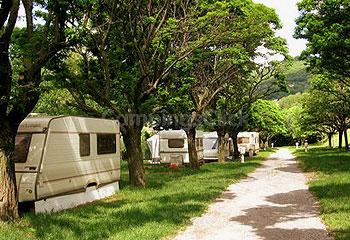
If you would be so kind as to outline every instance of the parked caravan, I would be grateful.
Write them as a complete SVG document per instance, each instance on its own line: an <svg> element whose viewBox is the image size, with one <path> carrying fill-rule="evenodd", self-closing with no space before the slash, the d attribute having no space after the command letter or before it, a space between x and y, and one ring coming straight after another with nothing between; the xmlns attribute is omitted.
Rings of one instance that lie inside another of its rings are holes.
<svg viewBox="0 0 350 240"><path fill-rule="evenodd" d="M195 140L196 144L196 148L199 161L200 159L201 161L204 157L204 148L203 144L204 136L204 132L199 130L197 130L196 133L196 138Z"/></svg>
<svg viewBox="0 0 350 240"><path fill-rule="evenodd" d="M176 163L180 164L189 163L189 159L188 146L187 136L184 130L165 130L159 132L147 140L148 145L152 155L152 159L154 162L169 163ZM199 159L203 159L203 131L196 131L196 146L198 157Z"/></svg>
<svg viewBox="0 0 350 240"><path fill-rule="evenodd" d="M239 149L240 148L244 148L246 153L253 154L254 154L258 153L260 149L259 142L259 133L257 132L240 132L237 137L237 141Z"/></svg>
<svg viewBox="0 0 350 240"><path fill-rule="evenodd" d="M204 132L203 144L204 148L204 160L207 161L217 161L218 159L218 136L217 132ZM227 148L227 152L226 156L229 157L230 155L230 148L232 148L232 140L230 137L228 140Z"/></svg>
<svg viewBox="0 0 350 240"><path fill-rule="evenodd" d="M149 149L151 153L152 162L158 162L160 161L159 144L159 135L157 134L147 139L147 144Z"/></svg>
<svg viewBox="0 0 350 240"><path fill-rule="evenodd" d="M101 119L64 116L39 118L34 117L25 119L19 127L16 138L15 153L15 169L20 203L33 203L36 212L56 211L75 206L111 195L119 189L120 171L120 136L119 125L117 121Z"/></svg>

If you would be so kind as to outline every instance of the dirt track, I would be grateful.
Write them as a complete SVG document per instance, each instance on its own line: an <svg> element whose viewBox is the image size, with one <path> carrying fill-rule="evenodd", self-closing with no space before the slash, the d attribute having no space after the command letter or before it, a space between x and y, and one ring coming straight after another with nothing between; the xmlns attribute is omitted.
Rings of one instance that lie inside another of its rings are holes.
<svg viewBox="0 0 350 240"><path fill-rule="evenodd" d="M193 220L192 225L174 238L178 240L202 239L215 240L285 240L324 240L332 239L327 232L319 217L319 213L316 201L313 196L309 193L305 175L301 172L291 154L286 150L281 150L271 155L260 168L240 183L231 185L209 208L208 212L202 216Z"/></svg>

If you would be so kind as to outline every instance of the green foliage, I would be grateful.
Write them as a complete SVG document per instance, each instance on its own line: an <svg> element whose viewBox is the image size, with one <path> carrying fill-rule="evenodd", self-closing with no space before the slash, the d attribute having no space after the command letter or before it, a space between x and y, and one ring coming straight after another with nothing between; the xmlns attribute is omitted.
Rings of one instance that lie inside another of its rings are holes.
<svg viewBox="0 0 350 240"><path fill-rule="evenodd" d="M298 151L296 154L304 170L308 172L316 173L316 175L310 182L310 190L315 194L319 201L321 208L321 212L322 218L330 231L335 234L335 240L345 240L350 239L350 157L350 153L345 151L327 149L323 148L312 148L306 153L303 151Z"/></svg>
<svg viewBox="0 0 350 240"><path fill-rule="evenodd" d="M340 136L350 127L350 118L349 120L350 112L349 102L350 96L350 87L349 82L337 75L325 71L321 74L314 74L310 81L312 88L309 92L307 100L305 103L305 111L308 117L307 121L309 121L308 128L312 128L316 131L327 134L329 138L336 132L339 132ZM349 148L347 140L345 142L346 148ZM341 145L341 140L339 143L339 148Z"/></svg>
<svg viewBox="0 0 350 240"><path fill-rule="evenodd" d="M141 239L162 239L174 235L189 223L191 218L199 216L205 212L208 206L217 197L231 184L239 181L259 166L262 159L268 156L272 152L263 152L258 156L250 159L244 164L230 162L223 164L205 164L200 171L183 168L173 170L163 165L146 165L146 170L148 182L148 188L144 189L125 187L128 177L126 163L122 163L122 180L121 191L107 199L73 209L53 214L29 214L17 222L6 224L0 223L0 238L9 240L22 238L31 239L121 239L126 240Z"/></svg>
<svg viewBox="0 0 350 240"><path fill-rule="evenodd" d="M303 139L313 137L320 137L320 135L330 134L333 135L336 131L347 129L349 126L349 121L348 117L350 112L350 108L344 102L343 94L346 94L343 89L339 88L339 86L320 75L316 75L311 80L311 84L312 88L302 94L291 95L280 99L278 103L283 110L285 115L288 132L294 139ZM334 91L328 91L324 89L332 90Z"/></svg>
<svg viewBox="0 0 350 240"><path fill-rule="evenodd" d="M285 120L286 118L286 122L285 124L288 132L293 138L298 140L307 138L307 136L306 132L302 129L302 125L301 124L303 120L303 109L301 104L297 104L299 105L295 105L288 109L284 110Z"/></svg>
<svg viewBox="0 0 350 240"><path fill-rule="evenodd" d="M152 136L148 133L148 129L147 128L143 128L142 130L141 143L141 147L143 152L143 156L145 160L151 160L152 158L151 153L148 146L147 141L147 139L151 137Z"/></svg>
<svg viewBox="0 0 350 240"><path fill-rule="evenodd" d="M350 32L350 2L346 0L326 0L322 1L312 0L303 0L298 4L301 16L297 19L297 26L295 34L297 37L307 39L308 43L307 48L303 53L301 57L309 64L309 69L315 74L311 82L313 89L306 104L309 121L314 128L332 134L335 130L342 131L348 128L348 120L349 112L348 108L350 96L350 86L349 82L350 70L350 60L349 62L350 48L349 34Z"/></svg>
<svg viewBox="0 0 350 240"><path fill-rule="evenodd" d="M350 61L348 56L350 55L350 42L349 38L350 28L350 2L347 0L325 0L321 1L317 0L303 0L298 5L301 16L297 20L296 36L308 40L307 49L303 52L302 57L309 63L312 70L321 73L328 72L337 75L344 80L349 79L350 69Z"/></svg>
<svg viewBox="0 0 350 240"><path fill-rule="evenodd" d="M301 94L297 94L288 96L284 98L280 99L278 103L281 108L284 115L285 121L285 125L287 130L286 135L291 137L296 140L310 139L311 138L313 139L319 135L319 132L313 128L309 127L311 126L310 117L312 114L305 111L305 102L306 94ZM309 103L312 104L314 103Z"/></svg>
<svg viewBox="0 0 350 240"><path fill-rule="evenodd" d="M58 115L67 115L84 116L83 112L79 111L73 107L68 105L68 104L74 100L72 96L68 90L56 88L52 83L47 82L41 85L41 95L39 100L33 112L38 113L44 113L51 116Z"/></svg>
<svg viewBox="0 0 350 240"><path fill-rule="evenodd" d="M282 92L277 93L272 95L271 98L274 99L280 99L289 95L293 95L298 93L302 93L306 91L309 87L309 85L308 81L310 77L310 75L307 71L307 67L305 66L304 62L300 61L293 61L291 66L286 70L285 75L285 79L287 86L288 90L289 91L284 93Z"/></svg>
<svg viewBox="0 0 350 240"><path fill-rule="evenodd" d="M252 104L250 108L251 123L254 128L258 129L263 138L269 139L275 135L282 134L286 133L285 121L284 116L279 106L274 102L266 100L258 100Z"/></svg>
<svg viewBox="0 0 350 240"><path fill-rule="evenodd" d="M303 98L303 94L297 93L296 94L287 96L282 98L279 100L278 101L279 106L283 109L287 109L292 107L292 106L301 102L302 102Z"/></svg>
<svg viewBox="0 0 350 240"><path fill-rule="evenodd" d="M175 76L171 85L164 85L162 92L167 93L160 96L167 97L168 101L163 97L159 103L167 111L171 113L185 113L189 115L194 112L200 115L204 115L210 120L206 122L206 128L211 129L221 127L231 128L241 122L243 108L248 109L247 105L255 99L268 96L271 91L280 90L283 80L281 76L283 62L273 61L262 64L256 63L255 59L259 57L265 57L266 59L277 54L283 55L288 60L285 40L275 36L275 30L280 27L279 19L275 11L261 4L256 4L251 1L225 1L211 5L207 3L203 9L205 15L198 20L202 22L215 20L215 25L209 26L204 30L209 33L204 36L211 39L193 52L193 54L182 63L177 65ZM262 88L260 84L273 77L277 77L275 81L271 81ZM268 53L262 54L257 50L264 46ZM167 103L164 107L163 103ZM231 126L223 126L226 124Z"/></svg>

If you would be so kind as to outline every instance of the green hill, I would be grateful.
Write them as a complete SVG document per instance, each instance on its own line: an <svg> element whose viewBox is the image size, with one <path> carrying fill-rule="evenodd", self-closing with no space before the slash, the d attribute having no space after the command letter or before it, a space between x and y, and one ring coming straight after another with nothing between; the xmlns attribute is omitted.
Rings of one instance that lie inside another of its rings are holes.
<svg viewBox="0 0 350 240"><path fill-rule="evenodd" d="M310 73L307 73L306 67L302 61L297 61L293 63L293 64L289 69L286 74L286 79L287 85L289 92L287 93L278 93L273 96L274 99L279 99L286 96L291 95L293 95L297 93L303 93L309 86L308 82L309 74Z"/></svg>

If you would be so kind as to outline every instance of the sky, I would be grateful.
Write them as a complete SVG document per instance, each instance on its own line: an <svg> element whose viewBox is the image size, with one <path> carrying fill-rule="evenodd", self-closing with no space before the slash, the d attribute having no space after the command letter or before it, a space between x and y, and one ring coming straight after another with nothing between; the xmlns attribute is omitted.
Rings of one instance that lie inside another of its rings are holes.
<svg viewBox="0 0 350 240"><path fill-rule="evenodd" d="M296 25L295 20L298 16L297 2L301 0L252 0L257 3L262 3L269 7L274 8L279 16L283 24L283 28L277 32L278 35L286 39L289 47L290 55L294 57L299 56L302 51L306 48L306 41L301 39L297 39L293 38L294 30ZM19 12L19 19L16 26L25 26L24 10L22 5Z"/></svg>
<svg viewBox="0 0 350 240"><path fill-rule="evenodd" d="M301 0L253 0L257 3L262 3L269 7L274 8L279 16L283 24L283 28L277 32L278 35L286 39L289 47L290 55L294 57L299 56L302 51L306 48L306 40L300 39L296 39L293 37L295 26L296 28L295 20L298 16L297 2Z"/></svg>

